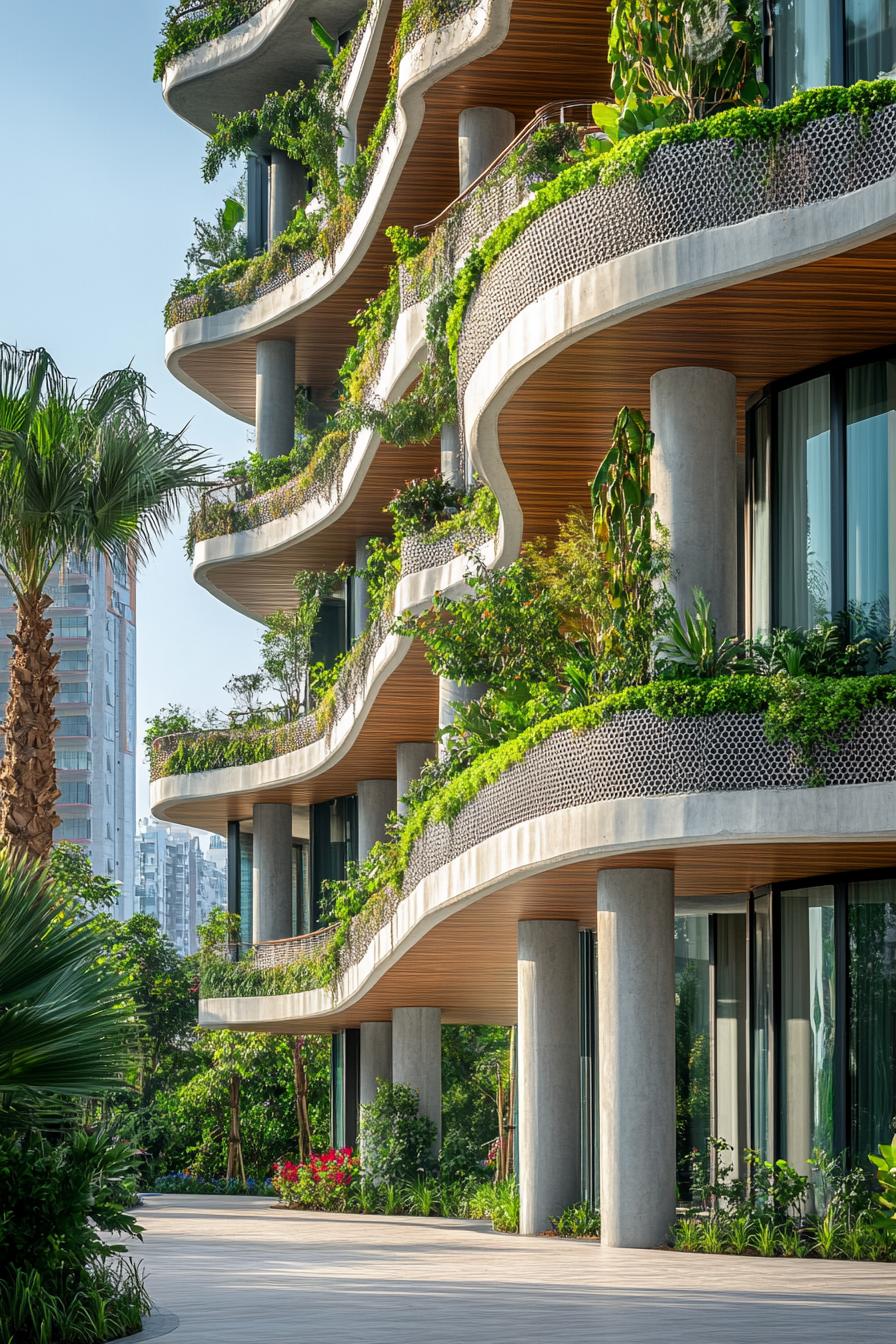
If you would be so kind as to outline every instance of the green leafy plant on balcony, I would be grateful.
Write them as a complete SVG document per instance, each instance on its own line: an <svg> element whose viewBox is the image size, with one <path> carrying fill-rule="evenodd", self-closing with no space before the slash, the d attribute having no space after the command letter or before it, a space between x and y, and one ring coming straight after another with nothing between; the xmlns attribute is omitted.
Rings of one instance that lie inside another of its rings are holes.
<svg viewBox="0 0 896 1344"><path fill-rule="evenodd" d="M169 5L166 11L160 42L155 50L153 76L156 81L161 79L168 64L178 57L216 38L224 35L259 11L268 0L216 0L199 6L194 0L181 0L181 3Z"/></svg>

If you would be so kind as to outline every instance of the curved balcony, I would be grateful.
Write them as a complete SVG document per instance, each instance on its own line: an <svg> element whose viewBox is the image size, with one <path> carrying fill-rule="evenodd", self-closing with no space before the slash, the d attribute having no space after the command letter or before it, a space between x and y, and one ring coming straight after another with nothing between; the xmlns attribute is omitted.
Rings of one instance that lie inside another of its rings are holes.
<svg viewBox="0 0 896 1344"><path fill-rule="evenodd" d="M212 507L200 527L194 555L194 579L222 601L244 614L260 618L291 603L293 574L300 566L331 569L353 561L355 539L381 531L383 508L399 482L430 472L437 463L437 451L423 444L398 448L382 442L378 432L363 430L352 437L342 452L316 469L263 494L244 498L234 486L211 492ZM431 294L453 275L472 248L533 194L524 164L511 173L505 166L511 155L524 155L534 134L553 126L559 141L577 139L576 126L563 123L563 116L579 110L580 104L558 103L540 111L498 161L437 220L423 227L432 234L425 252L413 268L399 267L400 312L391 338L382 351L378 371L363 399L370 405L383 406L399 401L419 373L428 349L425 331L427 307ZM329 529L341 519L338 538Z"/></svg>
<svg viewBox="0 0 896 1344"><path fill-rule="evenodd" d="M334 569L341 563L354 563L355 538L382 532L384 504L401 480L432 473L437 454L426 445L403 448L381 445L380 435L366 428L355 435L329 471L314 477L301 491L292 481L244 503L234 503L233 532L196 542L193 569L194 579L220 600L244 614L261 619L278 609L288 608L294 599L292 580L299 567ZM380 372L370 393L370 400L382 405L399 399L417 375L425 352L425 305L420 304L401 314L392 340L384 352ZM342 519L337 536L330 525ZM366 482L363 499L358 495Z"/></svg>
<svg viewBox="0 0 896 1344"><path fill-rule="evenodd" d="M312 82L325 57L310 28L311 12L331 33L342 33L357 24L352 41L351 62L365 88L370 75L369 61L355 60L363 41L365 47L377 45L391 2L374 4L368 21L361 14L359 0L316 0L313 6L305 0L245 0L241 8L244 20L219 36L178 55L167 63L162 78L163 96L173 111L205 133L212 133L218 116L231 117L243 110L259 105L269 91L296 86L297 81ZM184 25L205 17L214 6L203 1L189 0L179 8ZM358 89L352 89L353 102L358 96Z"/></svg>
<svg viewBox="0 0 896 1344"><path fill-rule="evenodd" d="M151 810L157 818L224 832L227 821L247 816L255 802L290 802L297 806L354 792L359 779L395 777L395 751L400 742L433 740L438 722L438 685L417 642L393 633L392 626L398 613L423 610L431 603L434 592L462 591L470 558L458 549L476 547L486 563L491 563L497 541L477 531L428 545L417 538L408 548L409 570L400 577L391 608L374 621L337 683L331 713L314 711L287 725L258 733L244 751L256 760L188 773L169 774L171 756L183 744L200 738L225 756L235 740L232 733L178 734L155 740L151 757Z"/></svg>
<svg viewBox="0 0 896 1344"><path fill-rule="evenodd" d="M896 710L882 704L868 708L849 739L815 757L828 786L807 788L812 772L789 742L769 743L759 713L720 712L692 718L663 718L645 710L623 711L591 727L559 725L503 769L497 777L480 774L480 788L449 821L431 820L410 848L400 884L357 916L340 951L336 986L293 994L202 1000L199 1019L203 1026L327 1031L388 1015L395 1002L440 1006L445 1021L514 1022L516 1009L516 925L519 918L577 918L586 928L594 923L596 875L602 866L673 867L678 900L742 892L769 882L890 862L896 857Z"/></svg>
<svg viewBox="0 0 896 1344"><path fill-rule="evenodd" d="M890 105L870 115L827 115L775 142L726 139L659 145L639 174L629 171L608 185L595 184L557 203L530 222L485 274L464 315L458 349L459 402L464 440L474 466L498 497L504 524L501 564L514 556L522 538L544 533L578 499L609 439L619 405L648 406L651 373L673 364L723 367L736 376L740 406L765 383L833 358L890 341L896 320L896 291L880 282L896 259L896 107ZM566 402L563 458L533 459L532 444L549 431L559 399Z"/></svg>
<svg viewBox="0 0 896 1344"><path fill-rule="evenodd" d="M455 0L438 29L409 33L398 69L395 117L369 177L367 189L346 235L330 261L305 255L295 257L251 300L212 315L189 317L189 303L179 309L180 320L166 334L166 362L176 377L217 406L249 422L254 418L254 344L261 336L295 340L297 385L327 387L351 338L350 320L366 297L380 288L390 260L385 227L433 215L457 190L457 116L465 107L492 104L506 107L521 122L577 78L592 83L607 22L586 0L557 0L558 33L578 25L581 37L572 56L562 43L543 51L543 8L538 0ZM313 340L304 319L314 309Z"/></svg>

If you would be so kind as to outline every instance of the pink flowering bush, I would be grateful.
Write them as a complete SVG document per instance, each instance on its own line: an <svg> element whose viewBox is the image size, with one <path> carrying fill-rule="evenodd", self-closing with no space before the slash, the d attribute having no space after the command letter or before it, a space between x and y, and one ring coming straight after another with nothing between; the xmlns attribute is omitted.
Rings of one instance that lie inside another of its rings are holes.
<svg viewBox="0 0 896 1344"><path fill-rule="evenodd" d="M360 1159L349 1146L337 1149L332 1148L321 1154L311 1154L308 1163L299 1164L285 1160L274 1165L273 1185L282 1202L291 1208L341 1212L354 1208L357 1202L357 1187L360 1174Z"/></svg>

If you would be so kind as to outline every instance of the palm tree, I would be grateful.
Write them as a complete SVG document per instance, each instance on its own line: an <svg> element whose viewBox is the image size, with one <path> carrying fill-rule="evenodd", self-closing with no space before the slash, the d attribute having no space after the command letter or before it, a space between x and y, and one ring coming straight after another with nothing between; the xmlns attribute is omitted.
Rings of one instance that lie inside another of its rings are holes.
<svg viewBox="0 0 896 1344"><path fill-rule="evenodd" d="M0 847L0 1130L17 1127L38 1118L44 1122L64 1116L75 1098L98 1098L122 1086L133 1028L133 1006L122 972L109 961L106 948L84 912L77 912L62 899L48 867Z"/></svg>
<svg viewBox="0 0 896 1344"><path fill-rule="evenodd" d="M145 378L132 368L107 373L88 391L80 394L43 349L25 351L0 343L0 570L12 588L17 610L8 700L3 727L6 751L0 766L0 840L43 861L48 856L56 824L55 701L58 690L46 585L54 567L70 555L86 558L94 553L135 566L148 555L177 512L179 501L207 478L205 454L185 443L182 433L168 434L147 420Z"/></svg>

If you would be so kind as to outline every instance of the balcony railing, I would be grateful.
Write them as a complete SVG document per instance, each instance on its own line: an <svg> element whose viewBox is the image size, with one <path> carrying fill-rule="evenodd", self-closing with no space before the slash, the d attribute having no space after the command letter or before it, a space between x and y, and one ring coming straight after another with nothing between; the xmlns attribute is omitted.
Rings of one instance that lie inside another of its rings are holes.
<svg viewBox="0 0 896 1344"><path fill-rule="evenodd" d="M319 957L326 951L336 932L337 926L333 925L304 935L283 939L251 944L231 941L220 946L219 954L226 962L238 962L251 955L252 964L255 969L269 969Z"/></svg>

